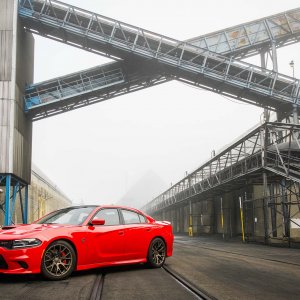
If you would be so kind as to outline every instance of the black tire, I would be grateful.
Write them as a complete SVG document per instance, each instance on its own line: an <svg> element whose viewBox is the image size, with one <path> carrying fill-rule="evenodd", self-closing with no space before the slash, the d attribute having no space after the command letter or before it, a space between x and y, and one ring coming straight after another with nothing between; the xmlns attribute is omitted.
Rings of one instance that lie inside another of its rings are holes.
<svg viewBox="0 0 300 300"><path fill-rule="evenodd" d="M41 269L42 274L46 279L53 280L60 280L65 279L70 276L75 268L76 264L76 254L71 244L67 242L62 240L58 240L50 244L45 251L42 258Z"/></svg>
<svg viewBox="0 0 300 300"><path fill-rule="evenodd" d="M158 238L154 238L151 242L148 251L148 257L147 257L149 266L154 268L158 268L162 267L165 261L166 255L166 245L163 239L156 237Z"/></svg>

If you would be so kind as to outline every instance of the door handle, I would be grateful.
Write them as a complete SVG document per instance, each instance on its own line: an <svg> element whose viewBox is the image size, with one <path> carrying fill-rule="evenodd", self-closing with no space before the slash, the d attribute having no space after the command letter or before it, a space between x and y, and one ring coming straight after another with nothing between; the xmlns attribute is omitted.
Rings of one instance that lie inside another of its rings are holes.
<svg viewBox="0 0 300 300"><path fill-rule="evenodd" d="M147 232L151 231L151 228L147 228L146 230Z"/></svg>
<svg viewBox="0 0 300 300"><path fill-rule="evenodd" d="M120 235L124 235L124 231L119 231L118 234Z"/></svg>

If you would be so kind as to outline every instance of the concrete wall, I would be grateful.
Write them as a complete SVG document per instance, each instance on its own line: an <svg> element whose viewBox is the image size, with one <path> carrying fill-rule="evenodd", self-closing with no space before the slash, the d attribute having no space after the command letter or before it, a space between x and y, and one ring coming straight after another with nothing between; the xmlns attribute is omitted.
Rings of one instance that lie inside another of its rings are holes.
<svg viewBox="0 0 300 300"><path fill-rule="evenodd" d="M37 168L38 167L33 166L32 175L32 179L30 187L29 185L28 222L30 223L41 217L46 214L54 210L73 205L72 204L72 201L65 195L60 190L42 171ZM19 197L16 201L15 212L13 216L13 220L15 224L22 223L21 207L20 206ZM0 224L4 224L4 213L0 209ZM3 203L3 197L5 196L0 194L0 203Z"/></svg>
<svg viewBox="0 0 300 300"><path fill-rule="evenodd" d="M30 222L35 220L54 210L55 210L72 205L72 201L52 182L39 170L33 165L32 176L32 181L29 187L29 218Z"/></svg>
<svg viewBox="0 0 300 300"><path fill-rule="evenodd" d="M0 0L0 174L10 173L16 176L28 183L30 182L31 168L32 122L25 117L24 110L23 94L26 83L31 83L33 80L33 62L34 40L31 34L25 33L18 21L18 14L17 10L18 0Z"/></svg>

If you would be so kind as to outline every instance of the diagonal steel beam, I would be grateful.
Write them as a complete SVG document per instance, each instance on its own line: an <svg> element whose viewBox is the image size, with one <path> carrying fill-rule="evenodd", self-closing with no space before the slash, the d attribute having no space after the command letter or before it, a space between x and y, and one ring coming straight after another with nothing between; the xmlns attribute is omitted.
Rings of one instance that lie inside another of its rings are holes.
<svg viewBox="0 0 300 300"><path fill-rule="evenodd" d="M202 48L206 48L211 51L240 59L258 54L262 52L272 49L273 45L278 48L299 42L300 38L300 8L296 8L288 11L234 26L218 31L197 37L186 40L186 41Z"/></svg>
<svg viewBox="0 0 300 300"><path fill-rule="evenodd" d="M251 103L262 106L279 107L272 102L276 92L279 92L280 109L283 109L283 94L293 93L284 99L291 103L298 102L299 83L286 78L280 82L279 78L284 76L272 73L262 75L261 71L252 65L246 64L241 67L238 63L220 56L215 59L214 55L202 49L183 42L176 41L115 20L109 19L99 15L75 8L71 9L69 5L56 1L31 1L25 0L20 2L25 6L27 5L27 11L23 12L23 16L26 20L31 18L29 26L32 30L32 16L35 22L38 18L36 25L40 28L42 23L49 31L49 26L56 29L52 33L47 32L47 37L59 38L62 30L64 36L72 29L77 29L86 26L89 31L108 39L104 41L104 51L108 43L111 43L111 49L118 54L121 46L122 53L125 60L128 56L128 45L131 44L130 51L144 58L154 57L167 68L170 75L179 80L195 85ZM234 83L235 81L244 82L246 78L247 84L241 88ZM297 10L294 12L290 11L286 16L297 16ZM222 81L221 90L220 85L215 89L216 83ZM257 102L257 93L262 97L261 101ZM198 65L198 70L193 69L192 63ZM256 86L249 92L245 93L245 88L251 90L252 85ZM182 68L182 64L189 64L188 68ZM299 34L295 25L293 33ZM35 11L40 11L38 16L34 15ZM43 17L45 18L44 23L39 20ZM186 71L191 71L183 76L181 75ZM84 21L88 21L88 25L83 25ZM97 43L90 49L96 49ZM59 31L57 25L53 25L58 22L59 24ZM159 46L153 50L153 45ZM202 78L198 79L199 75L204 75ZM265 93L260 93L263 88ZM73 19L70 25L70 20L73 16ZM68 32L66 25L70 27ZM176 69L168 67L174 67L175 63ZM69 24L65 21L69 19ZM46 33L42 30L42 35ZM211 74L213 78L208 78ZM28 11L31 11L31 17ZM134 42L130 41L134 38ZM41 31L36 32L41 34ZM216 75L220 75L221 70L221 77ZM51 16L51 23L49 20ZM208 67L210 63L212 66Z"/></svg>

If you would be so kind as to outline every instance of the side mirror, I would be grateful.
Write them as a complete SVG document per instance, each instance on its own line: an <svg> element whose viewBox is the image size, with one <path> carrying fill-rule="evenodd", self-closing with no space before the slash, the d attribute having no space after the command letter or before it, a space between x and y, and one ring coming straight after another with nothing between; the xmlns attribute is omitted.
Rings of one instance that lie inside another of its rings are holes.
<svg viewBox="0 0 300 300"><path fill-rule="evenodd" d="M104 225L105 224L105 220L103 219L94 219L89 223L94 226L95 225Z"/></svg>

